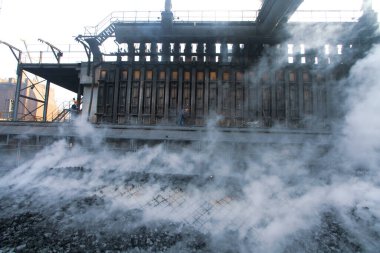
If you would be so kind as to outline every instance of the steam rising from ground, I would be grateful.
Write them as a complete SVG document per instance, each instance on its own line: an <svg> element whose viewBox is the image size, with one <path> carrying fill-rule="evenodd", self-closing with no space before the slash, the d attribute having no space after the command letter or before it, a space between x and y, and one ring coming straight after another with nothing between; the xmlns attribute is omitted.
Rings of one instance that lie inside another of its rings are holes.
<svg viewBox="0 0 380 253"><path fill-rule="evenodd" d="M134 152L115 151L103 146L103 141L91 126L79 118L75 123L85 144L72 146L64 140L58 141L38 153L34 159L23 164L0 178L1 219L31 211L44 214L58 224L61 229L82 228L89 231L102 231L111 234L136 233L136 229L144 228L148 231L164 230L174 237L162 248L155 248L152 236L146 236L146 247L139 250L154 251L158 250L175 252L186 251L243 252L376 252L380 245L380 179L379 175L380 161L380 74L377 70L380 63L380 47L376 46L367 58L357 62L348 78L340 84L348 91L345 106L347 113L339 128L332 136L330 145L321 147L311 143L305 143L300 147L289 146L275 147L253 147L243 150L221 145L216 141L219 134L210 122L207 144L201 151L191 147L173 150L163 144L152 147L145 146Z"/></svg>

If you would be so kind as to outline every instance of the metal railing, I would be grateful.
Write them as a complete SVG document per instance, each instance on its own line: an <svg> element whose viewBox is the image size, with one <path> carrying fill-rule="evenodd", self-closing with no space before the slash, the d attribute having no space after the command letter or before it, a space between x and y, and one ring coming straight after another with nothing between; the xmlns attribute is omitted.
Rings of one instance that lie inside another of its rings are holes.
<svg viewBox="0 0 380 253"><path fill-rule="evenodd" d="M2 112L0 110L0 121L11 121L13 118L13 112L6 111Z"/></svg>
<svg viewBox="0 0 380 253"><path fill-rule="evenodd" d="M201 10L198 11L196 10L193 11L185 10L174 11L174 22L199 22L222 21L249 21L253 22L256 20L259 10L217 10L219 11ZM95 26L86 26L84 34L86 36L96 36L111 24L115 22L136 23L144 22L145 23L156 23L161 22L161 11L116 11L118 12L113 12L107 16L102 20Z"/></svg>
<svg viewBox="0 0 380 253"><path fill-rule="evenodd" d="M237 21L254 22L259 12L258 10L252 10L238 11L231 10L227 11L175 11L174 22L180 23L183 22L219 22L224 21L228 22ZM161 12L157 11L120 11L113 12L103 19L98 25L85 27L85 36L95 36L99 34L111 24L116 22L137 23L141 22L156 23L161 21ZM300 11L296 11L288 22L357 22L362 15L362 11L354 10L337 11L304 10ZM41 44L28 44L28 52L21 55L21 62L26 63L56 63L56 59L52 51L47 45ZM77 63L87 61L87 56L82 45L78 44L73 44L55 45L64 53L59 63Z"/></svg>
<svg viewBox="0 0 380 253"><path fill-rule="evenodd" d="M61 103L54 112L51 113L47 119L47 121L53 121L65 110L69 110L73 104L73 101L65 101ZM70 120L70 114L66 116L65 116L63 120L63 121Z"/></svg>
<svg viewBox="0 0 380 253"><path fill-rule="evenodd" d="M219 22L223 21L230 22L237 22L241 21L248 22L255 22L259 13L259 10L193 10L191 11L187 10L179 10L174 12L174 22ZM138 23L142 22L147 23L154 23L161 22L161 11L117 11L111 13L102 20L95 26L85 26L84 36L96 36L111 24L117 22L134 23ZM292 22L357 22L362 13L360 10L300 10L295 12L289 21Z"/></svg>
<svg viewBox="0 0 380 253"><path fill-rule="evenodd" d="M142 22L161 22L161 11L116 11L111 13L102 20L95 26L85 26L84 36L96 36L106 28L112 23L117 22L135 23Z"/></svg>
<svg viewBox="0 0 380 253"><path fill-rule="evenodd" d="M257 18L259 11L257 10L227 10L209 11L175 11L175 17L174 22L206 22L215 21L213 22L222 21L230 22L234 21L238 22L241 21L250 22L254 22Z"/></svg>
<svg viewBox="0 0 380 253"><path fill-rule="evenodd" d="M22 53L21 58L21 63L57 63L56 57L49 47L43 44L28 44L28 51ZM87 61L87 56L83 48L83 46L79 44L68 44L56 45L64 53L60 59L60 63L78 63L83 61Z"/></svg>
<svg viewBox="0 0 380 253"><path fill-rule="evenodd" d="M361 16L362 16L363 12L359 10L299 10L301 11L296 11L289 20L289 22L357 22Z"/></svg>

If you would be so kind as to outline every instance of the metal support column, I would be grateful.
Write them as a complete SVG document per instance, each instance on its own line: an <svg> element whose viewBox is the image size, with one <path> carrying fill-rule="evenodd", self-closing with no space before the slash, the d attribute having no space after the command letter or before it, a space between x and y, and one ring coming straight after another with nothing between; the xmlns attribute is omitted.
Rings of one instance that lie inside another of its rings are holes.
<svg viewBox="0 0 380 253"><path fill-rule="evenodd" d="M329 73L326 78L326 80L324 83L325 87L325 91L326 97L325 99L326 103L324 119L324 123L323 127L326 128L326 127L330 127L330 121L332 114L332 98L331 100L332 93L333 91L331 86L335 81L332 73Z"/></svg>
<svg viewBox="0 0 380 253"><path fill-rule="evenodd" d="M287 67L285 70L285 122L286 126L289 126L290 112L290 107L289 102L290 104L290 100L289 93L290 95L289 88L289 70Z"/></svg>
<svg viewBox="0 0 380 253"><path fill-rule="evenodd" d="M153 83L152 87L151 104L151 117L150 121L155 123L153 123L154 125L156 122L156 107L157 89L157 76L158 70L157 72L157 67L154 67L153 70L153 76L152 83Z"/></svg>
<svg viewBox="0 0 380 253"><path fill-rule="evenodd" d="M302 120L304 117L304 92L303 75L303 68L298 68L297 71L298 90L299 100L298 98L299 105L298 103L299 109L298 107L299 115L299 120L300 120L299 124L302 128L302 123L301 125Z"/></svg>
<svg viewBox="0 0 380 253"><path fill-rule="evenodd" d="M250 97L249 96L249 85L250 85L249 81L249 77L247 72L245 72L244 75L243 79L244 85L243 87L244 91L244 95L243 99L244 103L243 121L247 122L249 118L249 101Z"/></svg>
<svg viewBox="0 0 380 253"><path fill-rule="evenodd" d="M232 125L236 125L236 85L236 69L232 68L234 69L230 69L230 88L229 86L230 92L230 116Z"/></svg>
<svg viewBox="0 0 380 253"><path fill-rule="evenodd" d="M277 105L276 90L277 86L276 79L276 71L270 71L269 76L270 80L271 94L271 113L272 127L273 125L277 119Z"/></svg>
<svg viewBox="0 0 380 253"><path fill-rule="evenodd" d="M312 105L313 116L313 120L318 118L318 90L316 78L315 69L314 69L311 74L312 86L312 99L313 107ZM313 124L310 126L314 127L317 125Z"/></svg>
<svg viewBox="0 0 380 253"><path fill-rule="evenodd" d="M9 48L16 59L17 61L17 79L15 96L13 114L13 120L16 121L17 119L18 113L18 109L19 97L21 88L22 76L22 70L20 66L21 62L21 59L22 51L11 45L10 44L3 41L0 41L0 44L3 44L9 47ZM17 55L16 53L17 50Z"/></svg>
<svg viewBox="0 0 380 253"><path fill-rule="evenodd" d="M180 112L184 109L183 106L183 67L180 67L178 71L178 103L177 107Z"/></svg>
<svg viewBox="0 0 380 253"><path fill-rule="evenodd" d="M209 116L209 80L210 72L209 68L206 68L204 73L205 77L204 82L205 82L204 95L204 118L208 118Z"/></svg>
<svg viewBox="0 0 380 253"><path fill-rule="evenodd" d="M17 79L15 95L14 106L13 117L13 121L17 121L18 117L19 100L21 87L22 77L22 71L20 67L20 64L18 64L17 71ZM21 54L20 52L20 56L21 58Z"/></svg>
<svg viewBox="0 0 380 253"><path fill-rule="evenodd" d="M142 122L143 106L144 102L144 98L145 82L145 67L142 67L141 70L140 80L139 95L138 113L138 118L139 122Z"/></svg>
<svg viewBox="0 0 380 253"><path fill-rule="evenodd" d="M44 104L43 117L43 121L46 122L47 118L47 113L49 100L50 82L48 79L46 83L45 94Z"/></svg>
<svg viewBox="0 0 380 253"><path fill-rule="evenodd" d="M113 123L117 123L118 121L118 111L119 99L120 81L120 64L118 64L115 71L115 76L114 91L113 106L112 113L113 111L112 120Z"/></svg>
<svg viewBox="0 0 380 253"><path fill-rule="evenodd" d="M217 113L220 114L222 113L222 102L223 86L222 88L223 69L219 67L218 69L217 78L217 109Z"/></svg>
<svg viewBox="0 0 380 253"><path fill-rule="evenodd" d="M126 114L129 120L130 115L131 101L131 92L132 82L133 70L131 66L129 66L128 69L128 79L127 83L126 100Z"/></svg>
<svg viewBox="0 0 380 253"><path fill-rule="evenodd" d="M170 83L170 68L168 67L166 68L165 85L165 92L164 113L164 119L167 123L168 122L169 116L169 101Z"/></svg>
<svg viewBox="0 0 380 253"><path fill-rule="evenodd" d="M196 68L193 67L191 73L191 112L190 110L191 116L191 124L195 124L195 120L196 104L196 72Z"/></svg>
<svg viewBox="0 0 380 253"><path fill-rule="evenodd" d="M263 76L258 76L257 80L256 78L257 94L257 104L258 116L257 114L258 119L262 126L264 126L263 113L263 85L262 80Z"/></svg>

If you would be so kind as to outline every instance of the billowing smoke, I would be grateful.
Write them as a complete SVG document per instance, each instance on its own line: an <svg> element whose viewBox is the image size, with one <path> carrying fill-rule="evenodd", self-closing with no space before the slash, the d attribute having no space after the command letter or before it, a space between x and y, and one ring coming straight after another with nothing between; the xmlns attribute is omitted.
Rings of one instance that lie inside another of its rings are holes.
<svg viewBox="0 0 380 253"><path fill-rule="evenodd" d="M103 134L80 118L73 123L78 131L80 142L58 141L38 152L34 158L11 170L0 178L0 232L0 250L53 251L76 251L173 252L376 252L380 246L380 179L379 175L380 159L380 121L378 116L380 109L380 73L376 70L380 63L380 45L371 50L366 58L358 61L353 67L348 77L336 84L344 94L345 100L341 101L345 114L341 122L336 122L337 130L331 133L330 143L322 145L306 142L301 145L248 145L243 147L219 143L218 138L222 133L215 127L217 120L210 121L203 146L170 147L164 143L154 146L144 146L133 152L105 145Z"/></svg>

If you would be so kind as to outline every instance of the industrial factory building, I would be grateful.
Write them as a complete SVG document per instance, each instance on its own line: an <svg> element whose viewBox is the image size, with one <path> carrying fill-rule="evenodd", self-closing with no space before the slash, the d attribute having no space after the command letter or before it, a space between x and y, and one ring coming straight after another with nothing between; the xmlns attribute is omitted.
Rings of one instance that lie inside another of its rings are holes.
<svg viewBox="0 0 380 253"><path fill-rule="evenodd" d="M70 53L45 40L38 39L49 51L25 52L30 61L23 61L23 52L4 41L18 61L14 98L7 98L5 119L0 122L0 252L333 252L379 252L380 245L379 178L379 131L378 108L379 74L369 75L378 70L380 47L379 22L369 0L364 0L362 10L340 11L298 10L303 0L263 0L260 10L228 11L175 11L170 0L166 0L161 12L113 12L95 26L85 28L84 33L74 37L84 59L79 62L66 60ZM74 100L54 114L50 113L51 83L76 93ZM37 118L30 117L38 109L41 116ZM44 57L48 53L53 61L46 62ZM30 82L24 84L22 76L28 76ZM25 105L36 102L35 109Z"/></svg>
<svg viewBox="0 0 380 253"><path fill-rule="evenodd" d="M266 133L275 129L286 134L328 134L332 126L332 122L339 114L334 103L339 103L339 94L335 94L334 83L346 76L350 68L356 61L364 56L373 43L380 39L374 35L377 28L377 16L370 6L370 1L365 1L362 11L350 12L300 12L296 12L302 0L283 1L265 0L259 11L195 12L172 12L171 1L165 1L165 8L161 13L115 12L102 21L99 25L87 28L84 34L76 36L76 40L86 53L87 61L79 63L62 63L63 52L50 43L40 40L49 46L56 59L56 63L19 63L18 73L28 72L46 80L46 98L49 98L49 84L53 83L76 93L81 108L80 115L100 128L106 125L114 130L110 137L124 138L129 140L142 138L161 140L165 139L202 140L201 133L211 120L222 131L239 135L230 140L254 140L244 137L245 132L258 131L260 142L267 139L274 143L278 138ZM72 112L67 108L50 121L59 122ZM15 110L19 108L22 95L18 87L15 98ZM335 33L335 39L323 38L322 32L326 29ZM113 52L102 52L103 45L109 43L116 47ZM54 124L40 124L46 133ZM45 114L42 121L49 121L46 112L48 102L44 102ZM12 116L15 122L22 120L22 116L16 113ZM16 50L10 47L17 57Z"/></svg>

